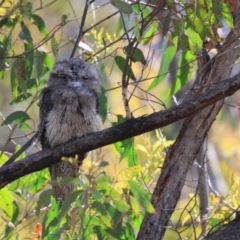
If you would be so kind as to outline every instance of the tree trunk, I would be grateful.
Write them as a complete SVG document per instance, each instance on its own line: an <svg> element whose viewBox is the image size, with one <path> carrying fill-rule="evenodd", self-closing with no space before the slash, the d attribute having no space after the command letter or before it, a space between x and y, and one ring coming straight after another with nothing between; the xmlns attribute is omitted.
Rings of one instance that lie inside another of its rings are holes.
<svg viewBox="0 0 240 240"><path fill-rule="evenodd" d="M185 119L181 130L175 142L169 151L165 159L161 174L158 180L152 196L152 203L156 211L154 214L146 214L137 238L139 240L154 240L163 238L170 219L179 198L183 185L184 185L187 173L195 158L211 126L222 106L224 100L221 100L216 103L196 113L192 116ZM214 88L214 85L230 75L232 65L238 56L238 51L236 51L236 47L240 44L238 37L240 34L240 10L239 7L236 11L235 24L235 29L231 31L224 44L219 52L204 69L204 74L199 81L200 85L203 85L208 88Z"/></svg>

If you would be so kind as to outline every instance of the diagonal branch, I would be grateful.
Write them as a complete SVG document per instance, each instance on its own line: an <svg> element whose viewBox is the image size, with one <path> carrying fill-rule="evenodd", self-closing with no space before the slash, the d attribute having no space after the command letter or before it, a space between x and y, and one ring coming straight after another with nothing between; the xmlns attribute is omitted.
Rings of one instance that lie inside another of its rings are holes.
<svg viewBox="0 0 240 240"><path fill-rule="evenodd" d="M28 156L20 161L10 164L0 168L0 188L2 188L13 181L30 173L38 171L58 162L58 161L63 155L70 155L82 151L86 152L98 148L129 138L139 135L170 124L180 119L185 118L206 107L224 98L233 94L240 89L240 74L238 74L233 77L223 81L215 85L206 92L179 105L172 107L167 110L154 113L150 115L129 120L124 123L118 125L76 140L67 143L64 147L64 154L62 152L62 146L49 150L45 150Z"/></svg>
<svg viewBox="0 0 240 240"><path fill-rule="evenodd" d="M84 9L81 23L78 36L74 45L72 52L70 56L70 59L74 57L75 54L80 41L84 34L83 28L84 28L85 21L87 14L88 9L90 5L95 1L93 0L86 0L85 7Z"/></svg>

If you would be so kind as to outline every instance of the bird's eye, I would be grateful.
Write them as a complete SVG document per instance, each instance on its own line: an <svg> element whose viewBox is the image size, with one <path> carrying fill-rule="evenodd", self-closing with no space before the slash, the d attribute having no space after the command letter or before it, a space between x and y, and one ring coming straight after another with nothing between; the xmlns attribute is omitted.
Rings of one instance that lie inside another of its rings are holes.
<svg viewBox="0 0 240 240"><path fill-rule="evenodd" d="M82 80L87 81L89 79L88 76L84 76L83 75Z"/></svg>

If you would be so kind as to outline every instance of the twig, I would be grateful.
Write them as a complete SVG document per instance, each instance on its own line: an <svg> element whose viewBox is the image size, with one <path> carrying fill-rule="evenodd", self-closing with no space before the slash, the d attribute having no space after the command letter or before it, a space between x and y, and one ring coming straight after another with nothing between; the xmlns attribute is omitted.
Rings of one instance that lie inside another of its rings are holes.
<svg viewBox="0 0 240 240"><path fill-rule="evenodd" d="M9 165L10 164L14 162L15 160L16 159L25 151L31 146L36 139L38 139L39 135L39 131L38 131L32 136L33 137L28 140L30 141L28 141L22 146L20 150L13 154L6 163L5 162L3 166Z"/></svg>
<svg viewBox="0 0 240 240"><path fill-rule="evenodd" d="M12 8L8 10L6 14L0 19L1 22L6 19L10 17L21 5L23 1L24 0L19 0Z"/></svg>
<svg viewBox="0 0 240 240"><path fill-rule="evenodd" d="M70 56L70 59L74 57L75 54L79 43L84 34L83 35L83 30L87 14L88 9L90 5L91 4L95 1L93 0L89 0L91 1L86 0L85 7L84 9L81 23L79 33L75 43L74 47Z"/></svg>

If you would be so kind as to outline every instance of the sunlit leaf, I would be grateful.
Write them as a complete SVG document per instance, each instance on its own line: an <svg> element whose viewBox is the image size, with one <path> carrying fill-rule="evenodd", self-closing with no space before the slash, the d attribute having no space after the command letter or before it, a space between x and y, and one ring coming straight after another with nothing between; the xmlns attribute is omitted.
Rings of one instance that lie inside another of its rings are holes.
<svg viewBox="0 0 240 240"><path fill-rule="evenodd" d="M149 194L135 181L134 180L130 180L129 183L130 189L134 196L144 208L147 212L152 213L156 212L151 203Z"/></svg>
<svg viewBox="0 0 240 240"><path fill-rule="evenodd" d="M8 189L5 187L0 190L0 201L1 203L0 208L3 209L7 216L11 219L13 215L13 198L10 193Z"/></svg>
<svg viewBox="0 0 240 240"><path fill-rule="evenodd" d="M52 69L54 65L54 62L49 55L49 54L44 53L44 62L48 68L48 69Z"/></svg>
<svg viewBox="0 0 240 240"><path fill-rule="evenodd" d="M101 176L97 177L96 182L98 183L102 182L105 183L103 182L108 183L111 181L111 177L110 176L100 175Z"/></svg>
<svg viewBox="0 0 240 240"><path fill-rule="evenodd" d="M153 22L152 22L150 26L146 29L148 30L145 30L141 38L141 43L144 45L148 44L157 33L158 29L159 31L158 25L155 21Z"/></svg>
<svg viewBox="0 0 240 240"><path fill-rule="evenodd" d="M42 238L45 239L45 237L47 237L51 239L53 231L57 228L58 224L59 208L59 203L54 200L52 200L52 204L45 215L42 223L43 227L42 236L43 234Z"/></svg>
<svg viewBox="0 0 240 240"><path fill-rule="evenodd" d="M137 217L139 215L140 211L139 203L138 202L133 196L129 196L130 201L131 205L131 207L136 215Z"/></svg>
<svg viewBox="0 0 240 240"><path fill-rule="evenodd" d="M133 140L131 144L132 144L132 145L130 149L127 154L128 162L128 166L130 167L139 165L138 164L138 159L134 146L134 139L131 140Z"/></svg>
<svg viewBox="0 0 240 240"><path fill-rule="evenodd" d="M230 28L231 28L235 27L233 25L233 18L230 10L230 6L229 3L223 3L222 6L222 15L225 20Z"/></svg>
<svg viewBox="0 0 240 240"><path fill-rule="evenodd" d="M98 200L102 198L103 196L103 194L99 191L94 188L92 191L93 196L95 200Z"/></svg>
<svg viewBox="0 0 240 240"><path fill-rule="evenodd" d="M114 198L120 198L120 194L112 185L108 183L100 182L101 183L97 183L96 189L100 191L105 194L105 195L110 196Z"/></svg>
<svg viewBox="0 0 240 240"><path fill-rule="evenodd" d="M127 212L130 208L130 207L126 202L126 200L121 200L113 199L113 203L119 211L123 213Z"/></svg>
<svg viewBox="0 0 240 240"><path fill-rule="evenodd" d="M137 144L137 148L141 151L147 154L148 154L148 151L147 150L143 145Z"/></svg>
<svg viewBox="0 0 240 240"><path fill-rule="evenodd" d="M28 185L28 189L29 193L33 194L40 191L41 190L47 185L48 181L49 180L45 178L41 172L40 173L36 173L32 174L32 176L31 180Z"/></svg>

